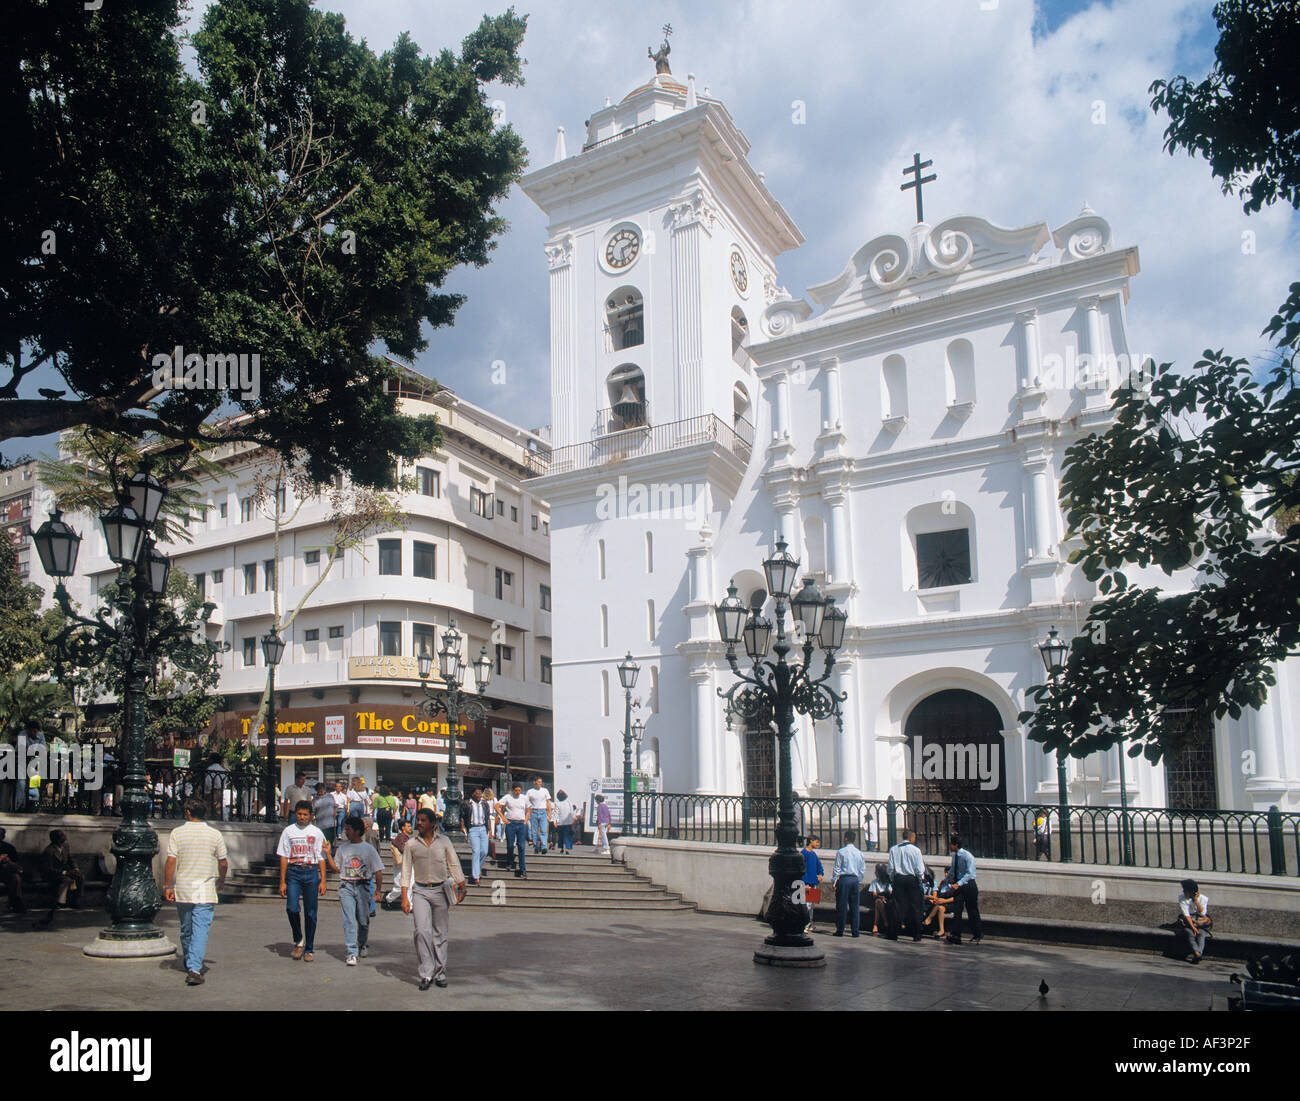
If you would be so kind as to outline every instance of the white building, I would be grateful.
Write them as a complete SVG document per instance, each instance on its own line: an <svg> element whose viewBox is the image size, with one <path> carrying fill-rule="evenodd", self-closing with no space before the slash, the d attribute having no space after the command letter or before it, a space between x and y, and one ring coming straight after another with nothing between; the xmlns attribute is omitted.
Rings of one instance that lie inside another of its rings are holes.
<svg viewBox="0 0 1300 1101"><path fill-rule="evenodd" d="M804 238L747 159L748 143L721 103L661 74L590 117L584 149L530 174L522 186L550 218L547 245L551 303L552 467L534 488L551 502L554 588L568 613L556 623L553 650L559 783L620 775L623 714L616 664L628 650L640 664L648 765L661 767L663 791L766 794L775 791L774 739L767 723L729 729L717 689L733 685L712 612L733 578L743 598L763 589L761 566L779 531L810 574L849 611L849 630L832 683L847 696L842 727L801 718L794 750L796 791L813 795L1055 802L1056 762L1017 723L1029 687L1044 680L1036 644L1055 623L1067 639L1083 620L1094 589L1068 561L1057 495L1061 461L1071 442L1108 424L1108 389L1145 358L1130 343L1124 314L1138 250L1114 243L1108 223L1088 208L1053 229L1041 221L1007 230L974 216L900 228L855 250L839 274L795 300L780 285L775 260ZM1290 719L1300 688L1287 669L1267 708L1238 722L1191 719L1205 735L1164 766L1124 759L1130 805L1249 807L1300 804L1300 748ZM987 745L997 765L966 781L908 775L916 740ZM1118 752L1068 763L1072 804L1119 802ZM1255 752L1254 774L1242 769L1243 750Z"/></svg>
<svg viewBox="0 0 1300 1101"><path fill-rule="evenodd" d="M418 655L425 645L435 655L450 618L465 637L462 653L471 663L486 645L494 667L487 696L495 706L487 721L467 724L458 743L458 770L463 783L498 782L507 761L493 735L509 734L512 773L551 776L549 509L523 480L546 441L442 389L435 393L423 377L407 371L398 391L399 409L411 415L436 414L444 432L444 448L401 469L416 487L398 497L406 528L375 532L340 557L283 635L287 645L276 672L277 750L283 783L300 767L313 779L360 775L370 782L405 788L445 785L449 746L445 715L431 722L419 713ZM226 705L215 721L218 734L247 738L268 679L261 639L271 628L275 586L280 588L281 622L328 565L330 495L297 500L291 485L284 490L278 558L275 553L274 492L258 501L254 483L279 463L267 450L238 443L214 452L226 476L202 485L207 511L188 525L193 541L162 546L176 565L192 575L215 608L208 625L210 639L227 642L218 689ZM117 575L98 523L82 513L65 517L83 536L78 568L68 590L83 607L93 606L97 590Z"/></svg>

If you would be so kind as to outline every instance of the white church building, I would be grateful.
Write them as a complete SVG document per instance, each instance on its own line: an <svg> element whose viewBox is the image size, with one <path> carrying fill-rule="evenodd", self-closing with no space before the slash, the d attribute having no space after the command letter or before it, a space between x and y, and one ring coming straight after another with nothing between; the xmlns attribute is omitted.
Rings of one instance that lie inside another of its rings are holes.
<svg viewBox="0 0 1300 1101"><path fill-rule="evenodd" d="M616 666L628 651L640 666L641 763L667 792L774 795L776 742L769 723L731 721L717 691L733 684L713 612L733 580L746 602L764 589L761 565L781 533L806 572L848 612L848 631L830 684L846 696L842 725L800 717L793 748L795 792L808 796L1056 803L1056 761L1017 722L1029 688L1045 679L1037 644L1054 624L1067 639L1083 624L1094 589L1071 564L1057 495L1064 453L1073 442L1108 425L1109 390L1146 358L1130 343L1125 312L1139 252L1114 240L1108 223L1089 208L1060 222L1002 228L972 215L896 228L855 250L837 275L794 298L780 284L776 260L804 238L747 158L749 144L722 103L677 80L663 66L651 81L591 115L582 151L568 156L560 133L555 163L525 176L523 189L547 213L553 454L547 474L529 486L551 504L556 785L585 795L593 781L621 777L624 701ZM1291 732L1300 689L1286 667L1266 709L1236 721L1193 715L1165 717L1195 728L1186 750L1160 765L1124 758L1130 806L1228 809L1300 806L1300 743ZM1119 752L1067 762L1072 805L1119 804ZM919 742L987 745L980 775L934 779L909 766Z"/></svg>

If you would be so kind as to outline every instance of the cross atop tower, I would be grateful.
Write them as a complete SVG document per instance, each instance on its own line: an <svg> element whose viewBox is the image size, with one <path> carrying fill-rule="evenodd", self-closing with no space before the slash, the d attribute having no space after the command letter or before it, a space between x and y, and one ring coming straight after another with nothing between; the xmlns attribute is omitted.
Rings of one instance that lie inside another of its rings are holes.
<svg viewBox="0 0 1300 1101"><path fill-rule="evenodd" d="M917 224L923 222L922 185L936 180L937 176L933 173L926 176L922 175L923 170L932 166L932 160L921 161L919 153L915 153L912 164L904 168L901 172L906 176L910 174L915 178L899 186L901 190L915 189L916 213Z"/></svg>
<svg viewBox="0 0 1300 1101"><path fill-rule="evenodd" d="M670 74L671 70L668 61L668 56L671 51L669 41L673 32L670 24L666 24L662 27L664 38L659 51L655 52L647 48L648 57L655 62L656 70L656 75L663 74Z"/></svg>

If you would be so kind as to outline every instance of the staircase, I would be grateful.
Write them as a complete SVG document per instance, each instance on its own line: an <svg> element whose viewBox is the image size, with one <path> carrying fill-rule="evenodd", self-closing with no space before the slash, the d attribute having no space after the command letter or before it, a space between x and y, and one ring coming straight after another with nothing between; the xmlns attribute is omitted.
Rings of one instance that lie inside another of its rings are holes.
<svg viewBox="0 0 1300 1101"><path fill-rule="evenodd" d="M518 908L559 910L694 911L694 904L601 855L592 847L582 846L563 856L558 849L545 856L527 855L528 877L522 880L489 859L483 869L479 887L468 884L464 907L482 908L505 905ZM222 901L278 900L278 858L270 855L245 871L230 872L222 896ZM386 895L393 883L393 867L388 844L375 845L384 860L383 888ZM454 844L467 880L471 869L471 854L467 843L457 840ZM326 899L336 900L338 879L332 873L328 878Z"/></svg>

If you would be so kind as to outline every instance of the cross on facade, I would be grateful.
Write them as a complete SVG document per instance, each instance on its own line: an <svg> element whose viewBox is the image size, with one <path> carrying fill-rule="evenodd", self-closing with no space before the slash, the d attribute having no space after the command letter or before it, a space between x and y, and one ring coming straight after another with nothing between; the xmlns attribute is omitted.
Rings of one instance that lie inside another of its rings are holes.
<svg viewBox="0 0 1300 1101"><path fill-rule="evenodd" d="M926 176L922 175L923 170L932 166L932 160L921 161L919 153L915 153L912 164L904 168L901 172L906 176L910 174L915 178L899 186L901 190L915 189L916 213L917 224L923 222L922 185L936 180L937 176L933 173Z"/></svg>

